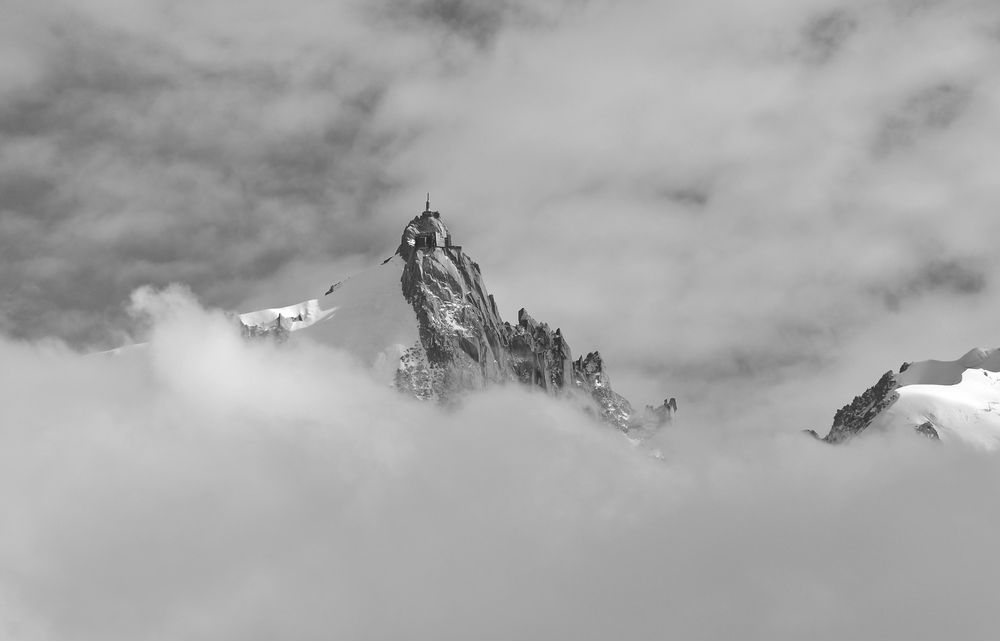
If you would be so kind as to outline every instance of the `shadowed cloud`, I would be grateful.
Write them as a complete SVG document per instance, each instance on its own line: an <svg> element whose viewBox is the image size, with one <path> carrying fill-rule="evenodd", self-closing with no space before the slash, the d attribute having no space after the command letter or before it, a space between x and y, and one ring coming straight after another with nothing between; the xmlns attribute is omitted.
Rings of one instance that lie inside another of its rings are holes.
<svg viewBox="0 0 1000 641"><path fill-rule="evenodd" d="M809 61L820 64L828 61L836 55L858 28L858 21L848 10L838 9L821 15L809 21L803 32L805 55Z"/></svg>

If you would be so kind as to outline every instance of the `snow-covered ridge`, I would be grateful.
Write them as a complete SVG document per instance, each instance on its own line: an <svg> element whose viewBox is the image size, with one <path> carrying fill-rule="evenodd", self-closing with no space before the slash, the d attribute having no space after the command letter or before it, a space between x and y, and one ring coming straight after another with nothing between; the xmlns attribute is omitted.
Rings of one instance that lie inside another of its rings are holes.
<svg viewBox="0 0 1000 641"><path fill-rule="evenodd" d="M870 429L881 430L911 429L922 435L946 442L958 442L989 450L1000 448L1000 349L971 349L959 359L949 361L929 360L903 364L899 372L886 372L878 382L836 413L831 430L823 440L834 443L843 441Z"/></svg>
<svg viewBox="0 0 1000 641"><path fill-rule="evenodd" d="M986 369L973 367L963 370L958 382L942 384L911 384L899 387L897 391L899 398L872 422L872 428L879 430L907 427L915 429L926 435L936 435L942 442L959 442L983 449L992 450L1000 446L1000 374Z"/></svg>
<svg viewBox="0 0 1000 641"><path fill-rule="evenodd" d="M240 321L249 326L265 326L277 324L289 331L304 329L324 319L336 311L336 307L325 310L320 307L318 299L312 299L286 307L272 308L239 314Z"/></svg>
<svg viewBox="0 0 1000 641"><path fill-rule="evenodd" d="M974 348L958 359L950 361L929 360L912 363L902 368L897 378L900 387L919 384L932 385L956 385L962 381L964 372L970 369L977 369L992 372L1000 372L1000 349L990 349Z"/></svg>

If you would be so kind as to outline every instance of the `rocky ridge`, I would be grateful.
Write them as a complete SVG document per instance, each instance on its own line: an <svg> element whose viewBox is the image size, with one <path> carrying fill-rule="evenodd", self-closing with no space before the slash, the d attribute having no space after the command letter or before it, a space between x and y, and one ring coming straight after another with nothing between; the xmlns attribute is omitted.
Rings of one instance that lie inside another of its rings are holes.
<svg viewBox="0 0 1000 641"><path fill-rule="evenodd" d="M929 360L903 363L897 371L886 372L874 385L836 412L829 433L820 440L830 443L841 443L867 431L909 430L936 441L959 442L989 450L1000 448L1000 349L980 349L976 348L952 361ZM813 430L806 431L819 438Z"/></svg>
<svg viewBox="0 0 1000 641"><path fill-rule="evenodd" d="M453 240L439 213L430 210L429 201L425 210L405 226L396 253L376 267L358 273L328 287L322 301L314 299L288 306L241 313L236 319L244 339L283 342L300 330L324 344L346 350L381 374L399 390L420 399L450 404L466 392L492 386L519 383L573 401L597 418L625 432L633 431L641 438L645 431L671 421L677 406L674 398L638 413L629 401L613 390L603 358L597 350L575 359L562 330L538 321L521 308L514 324L504 321L493 296L487 291L480 266Z"/></svg>
<svg viewBox="0 0 1000 641"><path fill-rule="evenodd" d="M637 413L626 399L613 390L601 355L596 350L574 360L571 349L561 330L535 320L522 307L515 325L502 320L494 297L487 290L478 264L452 242L450 233L437 212L431 212L428 208L406 226L396 253L405 260L401 281L402 293L413 308L418 322L420 340L403 354L395 382L398 388L423 399L435 399L446 402L462 392L514 381L541 389L551 394L570 396L585 404L588 411L624 432L653 423L659 425L672 420L676 400L657 411Z"/></svg>
<svg viewBox="0 0 1000 641"><path fill-rule="evenodd" d="M873 385L860 395L855 397L852 402L839 409L835 414L830 431L822 440L831 443L839 443L862 432L870 426L878 415L900 398L896 390L899 385L894 371L888 371Z"/></svg>

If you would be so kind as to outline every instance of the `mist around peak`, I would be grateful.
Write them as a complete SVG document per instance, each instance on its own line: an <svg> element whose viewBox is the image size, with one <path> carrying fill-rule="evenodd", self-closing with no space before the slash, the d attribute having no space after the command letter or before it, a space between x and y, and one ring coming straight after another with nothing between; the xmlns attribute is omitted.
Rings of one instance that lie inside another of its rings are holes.
<svg viewBox="0 0 1000 641"><path fill-rule="evenodd" d="M308 342L246 343L223 313L204 308L183 288L138 291L131 309L148 320L150 342L143 352L125 351L116 356L83 356L57 342L0 342L5 409L0 435L0 636L20 640L232 639L687 638L802 639L931 638L961 629L965 639L993 638L992 588L1000 571L993 540L1000 518L985 490L1000 481L994 458L888 433L830 448L779 428L748 434L679 421L647 447L635 447L611 428L600 429L569 405L513 386L489 389L448 410L392 392L345 352ZM934 607L913 607L931 593Z"/></svg>

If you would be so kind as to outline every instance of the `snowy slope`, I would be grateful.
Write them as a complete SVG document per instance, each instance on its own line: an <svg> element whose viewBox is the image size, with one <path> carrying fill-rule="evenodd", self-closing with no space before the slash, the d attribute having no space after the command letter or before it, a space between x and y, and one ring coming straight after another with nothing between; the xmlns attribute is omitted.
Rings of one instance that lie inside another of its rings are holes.
<svg viewBox="0 0 1000 641"><path fill-rule="evenodd" d="M240 320L245 324L251 326L265 326L273 324L281 317L282 326L290 331L301 330L327 318L334 310L323 310L316 298L296 304L278 308L272 308L245 313L239 315Z"/></svg>
<svg viewBox="0 0 1000 641"><path fill-rule="evenodd" d="M897 388L898 400L881 413L871 425L876 429L891 429L901 427L915 428L930 424L942 442L959 442L986 449L996 449L1000 444L1000 374L980 368L967 368L961 372L959 382L954 384L912 384ZM927 369L937 374L941 372L952 373L957 365L949 367L932 367ZM936 361L929 363L939 364L943 362ZM937 380L954 380L950 378Z"/></svg>
<svg viewBox="0 0 1000 641"><path fill-rule="evenodd" d="M912 363L896 376L900 386L923 384L934 385L953 385L958 384L962 381L964 371L971 369L979 369L992 372L1000 372L1000 350L975 348L968 352L959 359L952 361L930 360Z"/></svg>
<svg viewBox="0 0 1000 641"><path fill-rule="evenodd" d="M283 327L296 334L296 338L304 338L348 351L362 363L373 368L381 381L392 382L402 353L419 342L417 323L412 306L402 297L400 280L404 263L402 258L396 256L385 263L353 275L336 284L329 293L320 298L285 307L261 310L239 314L240 321L250 326L265 326L276 324L279 314L284 318Z"/></svg>

